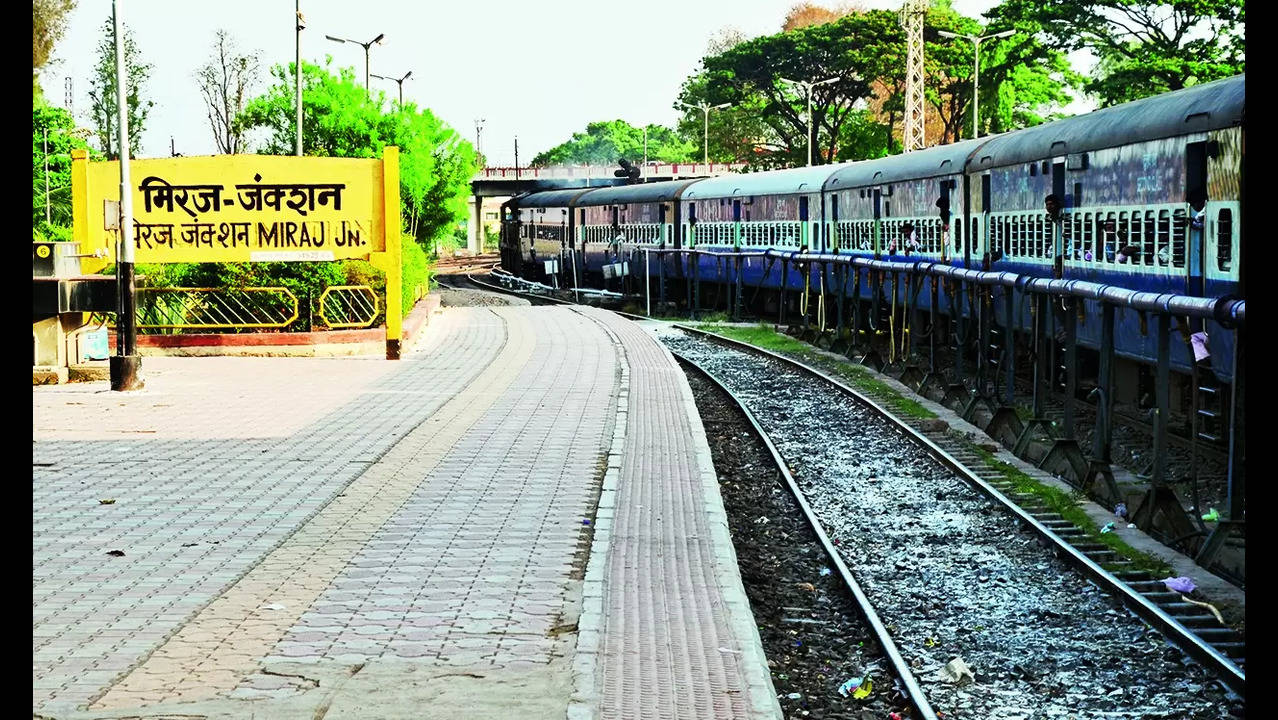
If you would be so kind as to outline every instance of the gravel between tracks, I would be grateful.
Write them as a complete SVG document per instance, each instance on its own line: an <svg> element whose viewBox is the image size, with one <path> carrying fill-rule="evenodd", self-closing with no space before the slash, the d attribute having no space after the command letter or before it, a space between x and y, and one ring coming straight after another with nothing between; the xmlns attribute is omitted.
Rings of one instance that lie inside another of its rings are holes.
<svg viewBox="0 0 1278 720"><path fill-rule="evenodd" d="M911 442L896 428L839 392L774 360L734 350L671 329L662 333L662 341L714 373L745 401L786 458L805 494L890 630L936 709L952 719L1007 720L1133 718L1192 720L1229 717L1243 705L1197 664L1041 545L1038 538ZM975 671L975 680L958 686L938 678L942 665L959 656Z"/></svg>
<svg viewBox="0 0 1278 720"><path fill-rule="evenodd" d="M747 419L718 388L694 371L686 373L707 433L743 581L757 623L779 701L788 717L880 719L905 706L904 700L894 702L888 662L879 653L877 642L861 620L854 600L838 578L796 502L779 477L766 446L755 436ZM848 678L861 676L866 668L877 662L872 681L877 691L864 700L840 696L837 688Z"/></svg>

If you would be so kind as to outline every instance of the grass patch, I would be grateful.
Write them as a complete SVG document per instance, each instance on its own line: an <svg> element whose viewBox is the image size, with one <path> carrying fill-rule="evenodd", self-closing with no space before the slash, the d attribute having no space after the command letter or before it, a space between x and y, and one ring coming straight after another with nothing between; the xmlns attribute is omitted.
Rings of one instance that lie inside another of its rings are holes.
<svg viewBox="0 0 1278 720"><path fill-rule="evenodd" d="M1034 496L1042 500L1046 506L1083 531L1088 540L1105 545L1132 563L1132 569L1145 571L1156 577L1171 574L1171 567L1161 560L1133 548L1114 533L1101 534L1099 526L1078 506L1083 494L1077 491L1069 492L1042 484L1011 465L995 458L993 454L976 445L970 445L970 449L980 457L987 466L1000 472L1006 480L1012 483L1016 492ZM1101 562L1102 567L1111 570L1115 568L1114 564Z"/></svg>
<svg viewBox="0 0 1278 720"><path fill-rule="evenodd" d="M937 416L915 400L903 395L871 375L867 369L858 364L829 357L808 344L783 333L778 333L768 322L752 326L738 326L724 325L721 321L717 323L699 323L698 328L769 350L820 369L865 393L874 395L876 399L898 415L921 419L929 419Z"/></svg>

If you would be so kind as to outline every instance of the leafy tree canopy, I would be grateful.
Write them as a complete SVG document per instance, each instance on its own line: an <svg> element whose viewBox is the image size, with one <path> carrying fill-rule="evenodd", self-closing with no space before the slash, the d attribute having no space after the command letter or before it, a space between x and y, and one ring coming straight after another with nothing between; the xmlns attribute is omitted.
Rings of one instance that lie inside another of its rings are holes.
<svg viewBox="0 0 1278 720"><path fill-rule="evenodd" d="M784 167L805 164L809 129L805 91L781 80L816 81L837 77L836 82L815 87L812 92L813 162L820 163L878 157L899 150L899 126L904 112L905 38L895 12L862 9L850 3L831 9L802 2L787 15L781 33L738 43L704 58L701 71L686 80L679 100L691 104L732 102L732 107L710 113L710 155L716 160L745 159L760 167ZM1037 124L1071 99L1065 89L1080 82L1061 51L1025 32L1006 39L981 43L980 106L983 134ZM996 31L954 11L947 0L934 0L925 23L926 135L929 143L952 142L971 136L973 46L971 41L941 37L939 30L974 36ZM688 138L696 137L704 118L699 110L686 110L678 129Z"/></svg>
<svg viewBox="0 0 1278 720"><path fill-rule="evenodd" d="M1100 61L1084 88L1106 106L1239 74L1245 70L1244 0L1006 0L985 14L993 23L1015 26L1017 30L1040 38L1055 49L1066 51L1085 49L1094 53Z"/></svg>
<svg viewBox="0 0 1278 720"><path fill-rule="evenodd" d="M828 138L837 137L858 103L864 106L871 97L871 80L889 73L893 61L904 52L903 36L894 14L883 10L852 14L830 23L809 26L740 43L719 54L707 56L702 60L703 72L686 82L679 100L685 103L729 103L758 118L759 124L749 130L754 137L735 139L736 145L749 144L762 153L758 164L803 164L806 160L809 125L806 113L807 94L781 79L813 82L835 77L835 82L812 88L812 130L815 164L832 162L837 150ZM700 110L687 110L680 127L687 134L703 121Z"/></svg>
<svg viewBox="0 0 1278 720"><path fill-rule="evenodd" d="M668 162L688 162L694 159L696 147L689 142L678 137L671 129L658 125L649 125L644 128L634 126L622 120L588 123L585 132L574 133L571 139L534 157L531 166L586 164L615 164L620 157L638 163L645 158L645 129L647 133L646 156L649 161Z"/></svg>

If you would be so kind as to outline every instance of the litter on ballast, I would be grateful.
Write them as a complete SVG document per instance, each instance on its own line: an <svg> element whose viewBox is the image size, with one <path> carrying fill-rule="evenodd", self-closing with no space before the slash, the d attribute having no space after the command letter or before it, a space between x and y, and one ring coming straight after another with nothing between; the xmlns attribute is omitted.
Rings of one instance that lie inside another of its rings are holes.
<svg viewBox="0 0 1278 720"><path fill-rule="evenodd" d="M1219 514L1216 508L1211 508L1208 513L1202 515L1202 520L1208 522L1217 522L1219 519Z"/></svg>
<svg viewBox="0 0 1278 720"><path fill-rule="evenodd" d="M863 677L857 677L851 678L844 682L838 689L839 694L844 697L852 697L856 699L863 699L869 696L873 688L871 676L867 675Z"/></svg>
<svg viewBox="0 0 1278 720"><path fill-rule="evenodd" d="M1196 585L1189 577L1164 578L1161 581L1169 590L1181 593L1191 593L1196 589Z"/></svg>
<svg viewBox="0 0 1278 720"><path fill-rule="evenodd" d="M1117 517L1125 519L1127 516L1127 508L1126 504L1119 502L1116 506L1114 513Z"/></svg>
<svg viewBox="0 0 1278 720"><path fill-rule="evenodd" d="M970 680L975 681L974 673L961 657L955 657L946 664L940 671L940 679L957 684L962 684L965 677Z"/></svg>
<svg viewBox="0 0 1278 720"><path fill-rule="evenodd" d="M1100 533L1104 534L1113 532L1115 528L1115 522L1108 522L1105 526L1101 528Z"/></svg>

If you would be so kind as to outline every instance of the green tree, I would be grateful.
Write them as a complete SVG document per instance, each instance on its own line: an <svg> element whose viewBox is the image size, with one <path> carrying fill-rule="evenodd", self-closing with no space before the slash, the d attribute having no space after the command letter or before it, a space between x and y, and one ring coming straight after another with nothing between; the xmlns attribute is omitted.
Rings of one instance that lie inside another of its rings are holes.
<svg viewBox="0 0 1278 720"><path fill-rule="evenodd" d="M39 71L48 63L53 47L65 32L68 13L75 8L75 0L34 0L33 9L33 100L39 100L42 96L38 80Z"/></svg>
<svg viewBox="0 0 1278 720"><path fill-rule="evenodd" d="M1079 86L1082 78L1072 70L1064 53L1048 46L1029 33L1019 33L1010 37L982 41L980 52L980 103L982 135L1040 124L1056 109L1071 102L1066 88ZM970 36L989 35L1001 29L983 27L978 21L961 15L947 7L932 7L925 23L925 71L927 75L925 95L943 125L942 143L972 137L972 78L974 55L974 43L964 38L947 38L939 35L940 30Z"/></svg>
<svg viewBox="0 0 1278 720"><path fill-rule="evenodd" d="M844 124L871 99L871 81L890 72L893 58L903 50L903 37L895 15L884 10L852 14L833 22L804 27L740 43L723 52L703 58L702 72L687 81L679 99L682 103L731 103L738 111L755 115L760 123L746 131L758 134L747 138L734 138L726 144L740 152L749 144L757 166L779 166L802 164L806 161L809 126L804 92L782 82L782 77L805 82L837 78L835 83L814 87L812 94L813 163L831 163L838 154L837 139L841 136ZM681 127L690 136L692 126L700 127L703 119L699 110L687 110ZM741 120L738 113L719 118L725 123Z"/></svg>
<svg viewBox="0 0 1278 720"><path fill-rule="evenodd" d="M103 152L109 160L119 159L118 136L118 91L113 18L108 18L103 25L98 50L98 60L90 85L91 117ZM153 66L143 62L131 32L124 25L123 51L127 89L126 104L131 155L137 156L142 150L141 139L149 112L155 103L143 99L143 90Z"/></svg>
<svg viewBox="0 0 1278 720"><path fill-rule="evenodd" d="M72 223L71 182L71 163L70 152L74 149L88 149L85 131L77 129L70 113L62 108L45 105L33 108L33 226L37 234L54 239L69 239L69 228ZM50 220L46 224L46 211ZM46 179L48 190L46 195Z"/></svg>
<svg viewBox="0 0 1278 720"><path fill-rule="evenodd" d="M645 156L645 129L647 141L646 156L650 161L667 162L687 162L692 160L695 150L691 144L677 136L673 130L659 125L649 125L644 128L633 126L623 120L590 122L584 132L574 133L571 139L534 157L531 164L536 167L561 164L614 164L620 157L640 163Z"/></svg>
<svg viewBox="0 0 1278 720"><path fill-rule="evenodd" d="M1099 61L1084 89L1106 106L1239 74L1245 70L1244 0L1006 0L985 14L992 21L1041 38L1045 43L1061 51L1090 50Z"/></svg>

